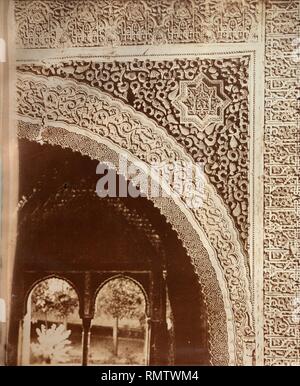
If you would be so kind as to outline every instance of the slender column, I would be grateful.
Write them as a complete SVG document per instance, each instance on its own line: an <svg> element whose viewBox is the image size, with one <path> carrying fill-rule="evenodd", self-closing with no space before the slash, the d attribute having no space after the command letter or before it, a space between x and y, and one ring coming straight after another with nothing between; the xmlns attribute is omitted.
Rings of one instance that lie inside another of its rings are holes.
<svg viewBox="0 0 300 386"><path fill-rule="evenodd" d="M14 19L14 6L12 1L8 0L0 0L0 37L1 41L0 62L0 131L1 139L0 143L1 163L0 168L2 181L0 202L1 224L0 280L0 297L2 305L0 325L0 365L7 363L12 356L7 339L9 327L8 323L11 312L11 294L14 265L15 246L16 238L17 213L16 209L18 198L18 154L16 128L14 120L15 112L15 89L14 85L15 71L14 49L15 45L14 30L15 32ZM15 335L18 335L18 328L14 325L15 331ZM16 363L18 355L14 355L14 362Z"/></svg>
<svg viewBox="0 0 300 386"><path fill-rule="evenodd" d="M145 344L144 349L145 361L145 365L149 365L150 363L150 351L151 333L151 320L148 316L146 319L145 326Z"/></svg>
<svg viewBox="0 0 300 386"><path fill-rule="evenodd" d="M91 280L91 273L88 271L86 271L83 278L84 282L83 302L81 306L80 316L82 320L82 366L88 366L89 351L90 347L91 329L91 322L94 316L94 309L92 301Z"/></svg>
<svg viewBox="0 0 300 386"><path fill-rule="evenodd" d="M10 317L9 334L7 347L6 352L6 364L10 366L15 366L22 363L23 332L24 312L24 295L22 290L23 286L23 279L20 270L15 270L14 275L14 283L15 293L18 293L18 296L12 296L11 301L11 310ZM20 265L18 268L20 269Z"/></svg>
<svg viewBox="0 0 300 386"><path fill-rule="evenodd" d="M83 318L82 321L82 328L83 326L82 335L82 364L83 366L87 366L88 364L88 360L90 344L90 337L91 331L90 333L91 325L91 318Z"/></svg>
<svg viewBox="0 0 300 386"><path fill-rule="evenodd" d="M119 321L118 317L115 317L113 329L113 339L114 355L117 356L118 354L118 335Z"/></svg>
<svg viewBox="0 0 300 386"><path fill-rule="evenodd" d="M152 285L152 306L151 331L150 365L163 365L167 363L167 334L166 311L166 283L165 279L166 275L166 271L158 270L155 272L153 272Z"/></svg>
<svg viewBox="0 0 300 386"><path fill-rule="evenodd" d="M30 351L31 331L31 294L28 300L27 310L27 314L24 317L22 324L22 345L21 364L24 365L29 365L30 363Z"/></svg>

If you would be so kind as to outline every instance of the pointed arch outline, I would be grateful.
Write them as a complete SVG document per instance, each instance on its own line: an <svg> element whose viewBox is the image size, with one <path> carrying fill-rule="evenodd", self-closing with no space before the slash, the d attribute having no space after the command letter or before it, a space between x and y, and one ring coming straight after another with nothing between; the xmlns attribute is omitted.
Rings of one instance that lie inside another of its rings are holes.
<svg viewBox="0 0 300 386"><path fill-rule="evenodd" d="M132 164L142 164L146 174L150 178L151 158L194 162L166 131L141 113L137 112L124 103L111 97L97 89L72 81L53 77L49 80L45 77L31 74L19 74L19 137L69 148L93 159L113 164L119 174L123 174L118 168L118 155L125 154ZM210 331L210 348L213 364L243 364L244 340L253 334L252 310L248 269L236 230L226 208L208 180L204 177L205 192L202 210L191 210L180 197L149 198L165 217L177 234L192 261L199 279L208 311L208 320Z"/></svg>

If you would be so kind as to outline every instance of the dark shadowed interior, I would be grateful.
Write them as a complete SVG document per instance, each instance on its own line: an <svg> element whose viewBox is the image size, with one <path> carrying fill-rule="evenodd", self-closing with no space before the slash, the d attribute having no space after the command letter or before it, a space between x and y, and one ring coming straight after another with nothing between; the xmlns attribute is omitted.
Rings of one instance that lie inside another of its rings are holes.
<svg viewBox="0 0 300 386"><path fill-rule="evenodd" d="M21 139L19 146L20 154L20 200L15 279L13 291L12 326L16 326L23 314L28 293L36 281L51 275L64 278L72 282L81 296L80 301L89 296L92 304L98 284L112 274L127 274L140 282L148 296L152 311L152 318L160 320L161 325L165 326L165 305L167 293L173 316L174 330L172 336L173 364L209 364L208 332L205 305L202 298L200 285L190 260L175 232L151 201L144 197L100 198L95 193L96 184L99 177L96 173L97 161L57 146L42 145ZM163 344L157 345L159 352L154 353L150 363L169 363L167 354ZM16 346L17 334L10 333L10 360L13 364L17 358ZM159 336L161 329L153 327L152 333L158 336L154 340L165 342L167 337ZM84 285L87 272L90 278L88 291ZM165 277L166 285L162 287Z"/></svg>

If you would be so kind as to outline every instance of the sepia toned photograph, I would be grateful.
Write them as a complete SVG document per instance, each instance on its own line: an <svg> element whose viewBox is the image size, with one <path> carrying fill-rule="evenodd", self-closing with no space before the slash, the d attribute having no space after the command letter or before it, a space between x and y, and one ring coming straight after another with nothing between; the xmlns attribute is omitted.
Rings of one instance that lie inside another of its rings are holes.
<svg viewBox="0 0 300 386"><path fill-rule="evenodd" d="M1 150L0 199L1 232L0 279L0 365L5 367L26 366L38 367L101 366L103 381L169 380L199 381L198 371L134 373L129 368L159 366L163 368L218 366L300 366L300 0L0 0L0 116ZM119 373L127 365L128 372Z"/></svg>

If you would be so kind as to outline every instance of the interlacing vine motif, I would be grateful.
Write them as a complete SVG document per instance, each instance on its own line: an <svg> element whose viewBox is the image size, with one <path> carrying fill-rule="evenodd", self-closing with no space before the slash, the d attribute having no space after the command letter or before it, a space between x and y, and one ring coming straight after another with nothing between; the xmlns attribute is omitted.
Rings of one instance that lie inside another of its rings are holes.
<svg viewBox="0 0 300 386"><path fill-rule="evenodd" d="M123 148L148 165L155 161L160 163L174 161L185 162L190 159L176 143L172 137L165 134L164 130L148 119L142 114L136 112L124 103L97 89L72 80L67 80L57 77L50 78L29 74L19 74L18 85L18 115L20 122L19 136L42 142L52 143L63 127L70 131L75 127L88 133L95 135L100 140L104 138L109 140L120 148ZM243 340L246 333L251 334L251 320L249 316L251 312L248 276L244 257L235 230L232 230L232 223L210 185L204 182L203 206L191 210L195 219L201 224L214 249L226 281L234 318L237 359L238 364L243 361ZM199 258L199 247L191 250L192 259L196 262ZM191 185L192 199L197 199L198 192L195 185ZM185 205L190 204L184 195L181 199ZM190 236L182 234L183 238Z"/></svg>
<svg viewBox="0 0 300 386"><path fill-rule="evenodd" d="M258 16L261 4L259 0L123 0L42 0L38 1L24 0L16 0L15 10L17 25L17 43L20 48L48 48L71 47L98 47L112 45L118 46L135 45L146 45L172 43L252 42L258 40Z"/></svg>
<svg viewBox="0 0 300 386"><path fill-rule="evenodd" d="M266 365L300 365L300 208L300 144L299 111L299 59L295 55L297 44L296 34L300 21L300 1L286 0L268 0L266 10L266 36L265 101L265 194L264 227L265 231L264 250L264 356Z"/></svg>
<svg viewBox="0 0 300 386"><path fill-rule="evenodd" d="M246 55L239 58L215 59L185 59L169 61L141 61L105 63L101 62L69 61L49 66L21 65L18 70L48 77L58 76L64 79L72 79L87 84L113 96L131 105L134 109L143 113L160 125L182 145L195 161L203 163L205 172L226 204L238 230L246 252L248 248L248 232L249 226L248 213L249 191L249 88L248 84L250 57Z"/></svg>

